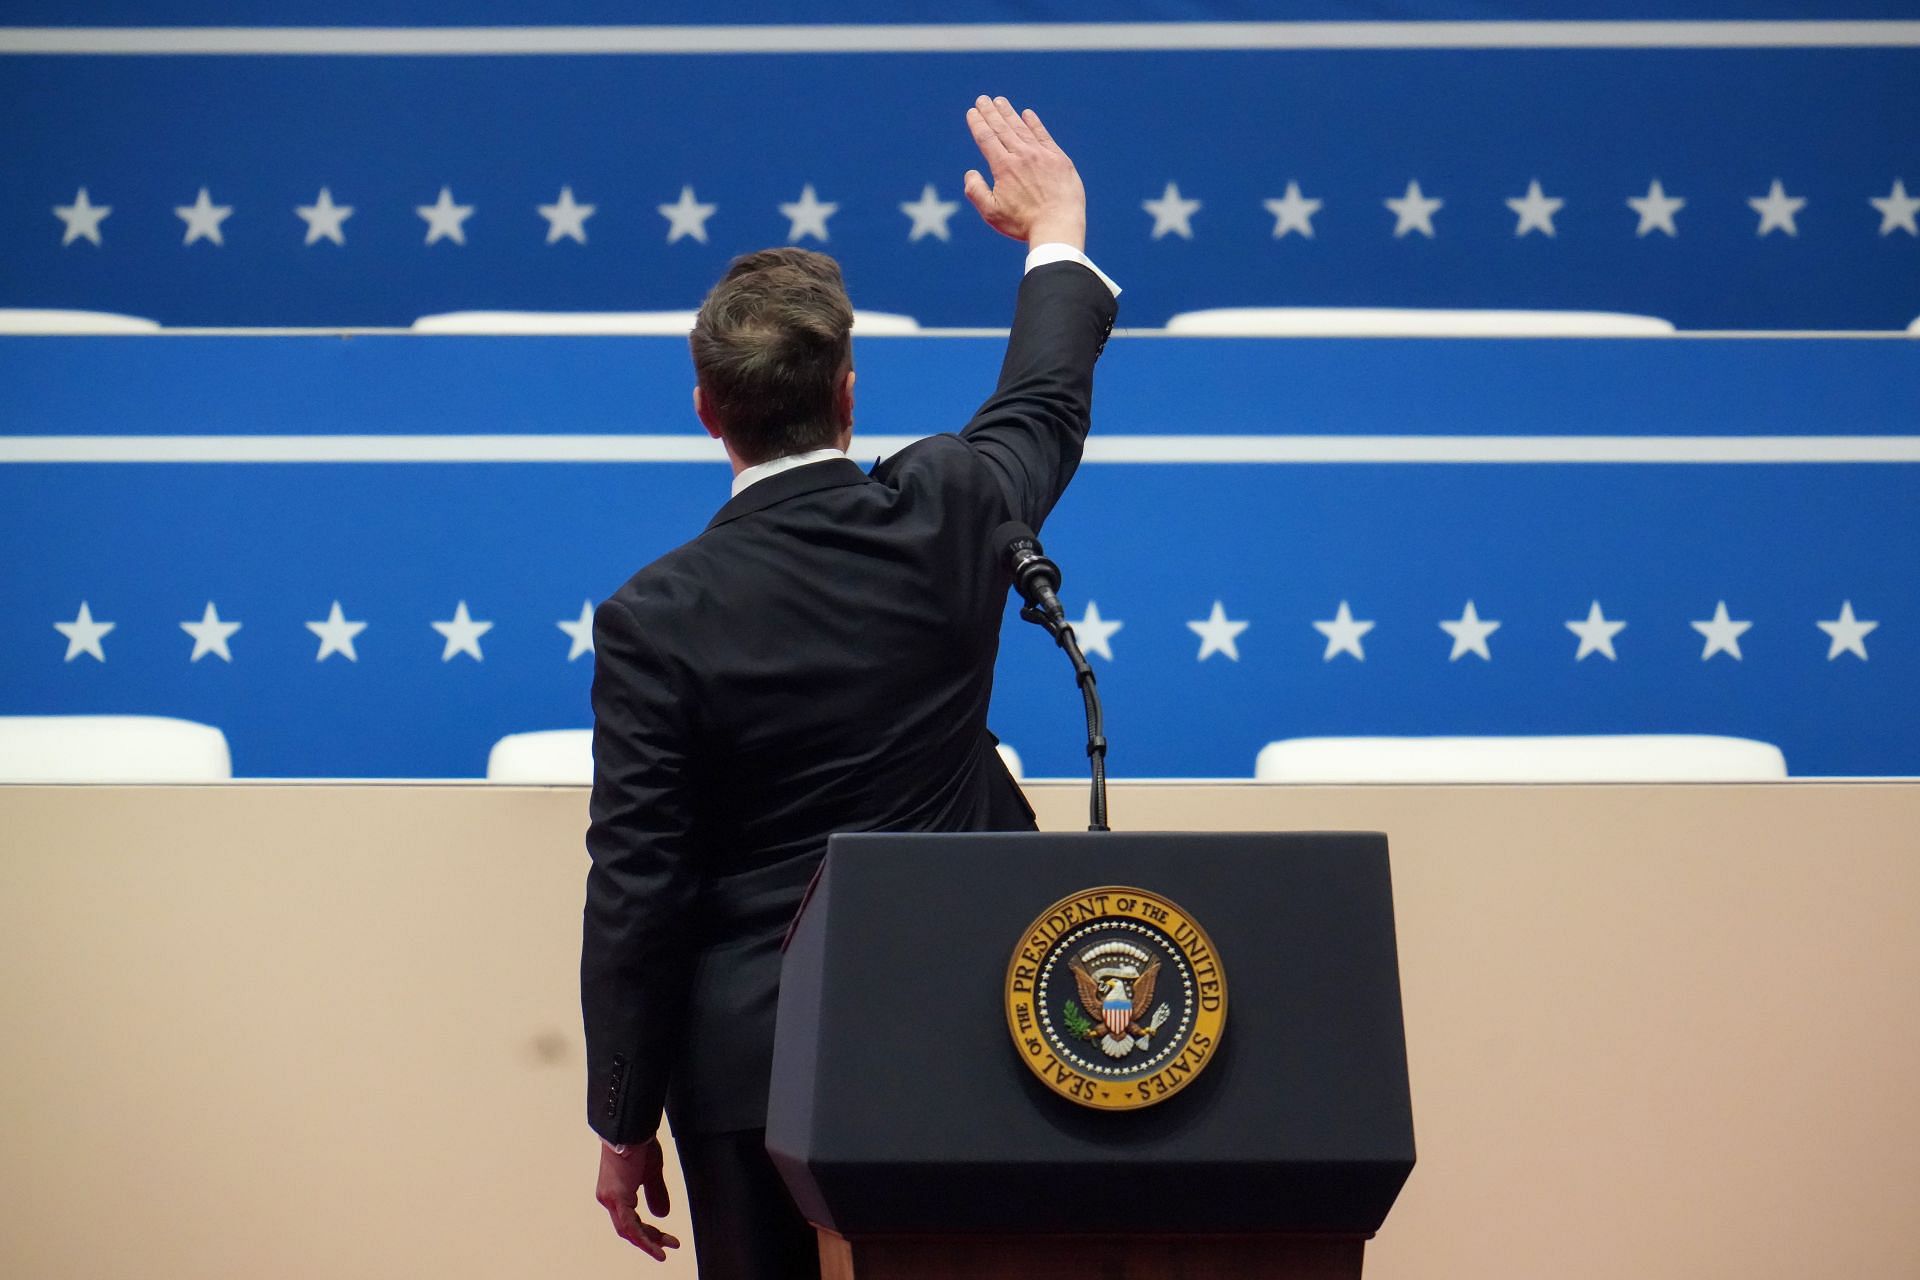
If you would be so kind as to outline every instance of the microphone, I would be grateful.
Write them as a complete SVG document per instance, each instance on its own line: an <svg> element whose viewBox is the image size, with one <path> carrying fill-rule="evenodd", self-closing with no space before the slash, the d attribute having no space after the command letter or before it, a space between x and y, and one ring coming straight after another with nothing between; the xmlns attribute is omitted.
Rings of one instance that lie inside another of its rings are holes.
<svg viewBox="0 0 1920 1280"><path fill-rule="evenodd" d="M1091 770L1089 831L1107 831L1107 794L1105 770L1107 747L1095 676L1076 639L1057 595L1062 580L1058 566L1045 556L1033 529L1020 521L1010 521L997 526L991 540L1012 575L1015 586L1026 603L1019 616L1046 629L1070 660L1084 701L1088 739L1086 748Z"/></svg>
<svg viewBox="0 0 1920 1280"><path fill-rule="evenodd" d="M1019 521L1007 521L996 528L992 540L1013 576L1014 585L1030 608L1038 611L1054 624L1065 626L1065 612L1057 597L1062 578L1057 565L1045 556L1037 537L1031 528Z"/></svg>

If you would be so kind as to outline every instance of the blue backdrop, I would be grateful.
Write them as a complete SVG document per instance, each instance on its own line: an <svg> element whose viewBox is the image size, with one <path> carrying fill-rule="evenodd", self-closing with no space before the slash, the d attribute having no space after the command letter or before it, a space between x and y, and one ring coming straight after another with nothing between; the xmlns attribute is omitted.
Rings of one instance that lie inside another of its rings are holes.
<svg viewBox="0 0 1920 1280"><path fill-rule="evenodd" d="M1128 286L1127 323L1153 326L1180 309L1249 304L1565 307L1651 312L1692 328L1899 329L1920 312L1920 181L1911 123L1920 117L1920 37L1874 47L1556 48L1553 22L1536 22L1533 48L486 56L180 56L155 36L138 56L0 54L0 305L90 307L152 316L174 325L392 325L448 308L643 309L692 307L731 254L798 236L842 257L858 304L943 325L1004 324L994 238L963 205L939 233L901 211L931 186L934 201L959 201L961 172L977 162L959 116L978 91L1002 91L1039 107L1080 163L1092 196L1092 250ZM560 5L122 3L89 8L93 24L629 22L628 6L593 0ZM1576 14L1538 0L1364 5L1318 0L1282 16L1315 19L1911 18L1912 5L1883 0L1809 7L1696 0L1682 8L1590 0ZM649 22L942 21L987 24L1082 17L1066 4L977 0L939 6L732 2L648 7ZM1273 18L1273 5L1164 3L1107 6L1103 20ZM1386 204L1413 185L1439 204L1426 222L1406 225ZM712 213L679 234L659 210L686 190ZM1289 230L1266 207L1292 185L1317 208ZM780 212L808 189L833 209L810 232ZM15 0L11 22L71 23L70 6ZM447 192L446 209L471 211L436 237L421 213ZM1544 213L1529 223L1512 207L1537 185ZM313 231L321 191L348 214ZM1683 200L1650 221L1628 201ZM565 190L578 222L548 220Z"/></svg>
<svg viewBox="0 0 1920 1280"><path fill-rule="evenodd" d="M389 326L438 310L691 308L733 253L795 238L840 256L858 305L948 326L1004 325L1016 253L955 202L973 155L959 113L983 89L1037 105L1077 158L1092 194L1091 250L1124 285L1123 323L1151 328L1181 309L1250 304L1553 307L1651 312L1691 328L1890 329L1920 314L1920 33L1910 0L1581 0L1302 0L1119 0L1099 13L1142 47L1087 49L1084 7L1053 0L952 0L937 7L861 0L676 0L645 7L644 23L703 24L705 53L646 52L657 34L614 1L114 0L86 7L12 0L0 40L0 305L121 310L178 325ZM1119 774L1245 775L1260 744L1285 734L1667 729L1745 733L1781 742L1797 772L1920 773L1920 524L1915 347L1896 341L1186 343L1119 337L1103 365L1097 450L1048 532L1075 601L1123 623L1102 657ZM228 726L244 774L474 774L500 732L584 723L587 663L558 624L704 522L726 491L720 464L673 462L689 377L681 342L357 339L0 340L0 711L138 710L188 715ZM992 378L997 342L951 338L861 343L862 427L906 435L958 425ZM996 723L1042 774L1079 771L1075 698L1056 652L1017 623L1008 635ZM211 455L194 438L314 436L342 462L136 461ZM1457 443L1456 463L1362 462L1340 443L1383 433ZM1245 40L1285 43L1301 30L1271 20L1349 23L1312 48L1189 47L1206 22L1246 22ZM1713 436L1676 465L1583 439ZM354 660L315 657L334 600L361 630ZM492 627L448 661L439 631L460 604ZM1571 629L1595 605L1624 628L1583 658ZM930 50L848 51L911 41L906 22L956 23ZM215 604L231 661L181 630ZM1070 24L1027 52L984 51L1034 23ZM392 433L425 436L413 463L372 462ZM1505 464L1493 436L1561 439ZM255 52L199 55L217 25ZM559 23L573 53L523 54ZM840 37L747 24L851 23ZM322 53L348 37L411 53ZM1596 49L1566 19L1614 23ZM1352 647L1326 654L1344 600ZM1739 463L1773 439L1789 462Z"/></svg>
<svg viewBox="0 0 1920 1280"><path fill-rule="evenodd" d="M1313 733L1726 732L1777 741L1797 773L1920 774L1920 345L1900 338L1260 342L1116 337L1101 364L1095 451L1044 533L1066 570L1069 610L1123 623L1099 658L1117 775L1246 775L1266 740ZM590 664L561 627L653 556L697 532L726 496L727 469L716 462L533 462L541 454L664 457L699 437L685 408L690 375L680 340L365 337L0 339L6 411L0 445L0 713L110 711L184 715L226 727L242 774L471 776L500 733L586 724ZM896 338L859 343L862 430L906 434L958 427L991 382L1003 343L987 338ZM1043 635L1015 621L1006 629L994 724L1041 775L1084 768L1071 673ZM493 450L519 462L24 462L23 457L205 457L232 447L478 459ZM1395 462L1423 444L1488 459L1517 437L1543 462ZM1620 462L1673 444L1700 456L1848 457L1907 461ZM354 660L322 651L314 630L336 600L358 633ZM195 661L189 633L208 604L242 628ZM1573 630L1594 605L1626 627L1583 658ZM1235 456L1351 457L1380 435L1403 437L1381 462L1248 462ZM439 630L461 603L490 629L452 657ZM1198 631L1216 603L1242 630L1208 656ZM1366 632L1331 657L1325 633L1343 603ZM1467 603L1499 628L1454 656ZM1701 630L1721 604L1745 630L1716 646ZM68 641L84 600L104 662ZM1819 627L1850 619L1856 648Z"/></svg>

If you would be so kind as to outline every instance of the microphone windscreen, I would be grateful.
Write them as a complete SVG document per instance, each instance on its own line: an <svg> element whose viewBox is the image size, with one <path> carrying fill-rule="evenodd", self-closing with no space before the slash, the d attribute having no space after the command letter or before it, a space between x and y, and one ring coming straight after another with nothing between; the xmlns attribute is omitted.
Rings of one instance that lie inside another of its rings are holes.
<svg viewBox="0 0 1920 1280"><path fill-rule="evenodd" d="M1004 559L1009 557L1016 548L1023 544L1036 555L1044 553L1033 530L1023 522L1015 520L1002 523L996 528L991 538L991 544L997 554Z"/></svg>

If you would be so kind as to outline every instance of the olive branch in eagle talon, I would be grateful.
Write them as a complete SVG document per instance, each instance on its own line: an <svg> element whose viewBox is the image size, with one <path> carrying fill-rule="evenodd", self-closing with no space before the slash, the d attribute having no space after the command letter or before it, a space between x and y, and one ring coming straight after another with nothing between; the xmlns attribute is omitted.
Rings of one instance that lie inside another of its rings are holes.
<svg viewBox="0 0 1920 1280"><path fill-rule="evenodd" d="M1070 1034L1077 1038L1094 1039L1099 1035L1096 1029L1100 1024L1089 1018L1075 999L1069 998L1062 1005L1063 1019Z"/></svg>
<svg viewBox="0 0 1920 1280"><path fill-rule="evenodd" d="M1153 959L1133 981L1130 997L1124 979L1118 976L1109 977L1104 984L1077 958L1068 962L1076 981L1080 1003L1092 1020L1086 1021L1068 1016L1069 1029L1080 1038L1101 1042L1103 1050L1113 1057L1123 1056L1133 1048L1136 1041L1144 1048L1150 1037L1166 1019L1167 1013L1164 1009L1148 1021L1161 961Z"/></svg>

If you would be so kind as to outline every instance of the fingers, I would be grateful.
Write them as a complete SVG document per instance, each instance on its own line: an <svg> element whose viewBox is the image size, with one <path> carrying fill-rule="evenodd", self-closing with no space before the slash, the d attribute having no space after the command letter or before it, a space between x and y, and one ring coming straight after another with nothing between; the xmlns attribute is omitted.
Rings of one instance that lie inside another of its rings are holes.
<svg viewBox="0 0 1920 1280"><path fill-rule="evenodd" d="M1008 144L1010 149L1015 144L1032 140L1032 135L1019 115L1005 96L994 98L992 104L998 117L997 131Z"/></svg>
<svg viewBox="0 0 1920 1280"><path fill-rule="evenodd" d="M979 128L975 127L974 117L976 113L993 140L1006 152L1013 153L1025 147L1040 145L1039 139L1006 97L989 98L982 94L969 113L969 125L974 131L976 141L987 154L990 162L995 161L994 153L988 150Z"/></svg>
<svg viewBox="0 0 1920 1280"><path fill-rule="evenodd" d="M619 1236L659 1260L664 1261L664 1252L647 1234L648 1228L639 1218L634 1208L615 1199L611 1202L603 1202L609 1214L614 1229Z"/></svg>
<svg viewBox="0 0 1920 1280"><path fill-rule="evenodd" d="M1044 125L1036 112L1031 109L1026 109L1020 114L1023 120L1037 139L1042 143L1057 149L1058 145Z"/></svg>
<svg viewBox="0 0 1920 1280"><path fill-rule="evenodd" d="M663 1176L658 1173L643 1183L648 1210L655 1217L665 1217L670 1211L670 1198L666 1182Z"/></svg>
<svg viewBox="0 0 1920 1280"><path fill-rule="evenodd" d="M978 170L969 169L963 177L963 192L983 218L991 219L997 210L993 194L987 182Z"/></svg>
<svg viewBox="0 0 1920 1280"><path fill-rule="evenodd" d="M676 1237L642 1221L632 1207L616 1204L607 1206L617 1234L658 1261L666 1261L666 1249L677 1249L681 1244Z"/></svg>
<svg viewBox="0 0 1920 1280"><path fill-rule="evenodd" d="M996 129L997 113L988 99L982 96L966 114L968 127L978 147L990 165L996 165L1005 159L1006 148Z"/></svg>

